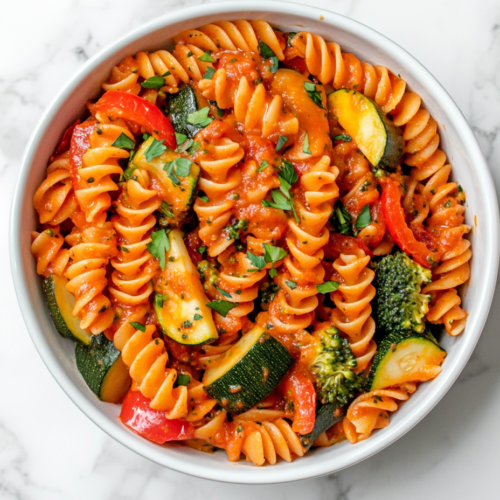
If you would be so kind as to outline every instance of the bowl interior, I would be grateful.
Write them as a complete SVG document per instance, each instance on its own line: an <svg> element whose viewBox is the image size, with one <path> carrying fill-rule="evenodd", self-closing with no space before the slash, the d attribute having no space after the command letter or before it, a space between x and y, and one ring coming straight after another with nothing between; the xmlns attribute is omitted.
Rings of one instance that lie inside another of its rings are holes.
<svg viewBox="0 0 500 500"><path fill-rule="evenodd" d="M498 262L497 205L493 184L476 142L465 120L448 95L425 69L402 49L376 32L344 17L307 6L276 2L248 2L244 1L198 6L160 18L128 35L92 58L68 83L43 116L27 147L14 200L11 229L11 256L14 280L23 315L36 346L52 374L71 398L91 419L112 436L130 448L159 464L204 478L243 483L271 483L308 478L339 470L370 456L394 441L414 426L443 396L462 370L480 335L493 295ZM344 52L352 52L363 61L385 66L405 79L414 91L420 94L426 107L439 124L442 146L453 166L453 178L463 186L467 195L466 222L473 227L470 236L474 250L471 266L470 285L464 290L463 303L470 315L465 333L458 339L445 338L443 344L448 353L443 372L435 381L425 384L392 416L390 426L355 446L345 442L328 449L319 449L291 463L281 462L273 467L256 468L242 461L236 464L227 462L224 452L208 455L177 445L158 446L142 439L126 429L118 420L119 407L99 402L90 391L76 369L72 343L60 337L54 328L42 295L40 283L30 251L30 231L36 227L36 214L32 206L32 197L44 176L48 160L65 128L81 114L88 98L98 94L112 67L126 55L139 51L172 47L172 37L180 30L199 26L215 20L232 20L241 18L252 19L262 18L283 31L307 30L339 43Z"/></svg>

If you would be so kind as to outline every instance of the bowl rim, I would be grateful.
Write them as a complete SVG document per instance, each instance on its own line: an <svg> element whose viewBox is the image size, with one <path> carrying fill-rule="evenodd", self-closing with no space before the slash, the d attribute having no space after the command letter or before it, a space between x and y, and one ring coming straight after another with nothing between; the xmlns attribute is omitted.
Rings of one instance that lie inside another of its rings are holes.
<svg viewBox="0 0 500 500"><path fill-rule="evenodd" d="M27 329L42 360L58 384L81 411L110 436L137 453L159 464L182 473L206 479L243 484L272 484L312 478L339 471L374 455L394 442L415 426L444 396L461 373L473 351L486 321L495 290L499 256L499 223L497 199L492 177L475 137L464 116L451 97L431 73L408 52L390 39L364 24L339 14L304 4L271 0L236 0L192 6L159 17L134 29L105 47L93 56L70 78L44 111L25 148L12 202L10 217L9 244L11 271L17 298ZM81 80L92 72L96 66L128 44L154 31L181 21L208 15L248 12L281 13L286 9L286 13L313 20L321 19L327 25L341 28L382 49L396 60L401 60L413 73L417 72L430 93L438 99L448 119L453 121L457 134L463 141L464 147L481 180L481 193L486 207L484 224L489 230L485 233L486 248L484 264L486 271L481 289L476 291L480 296L480 306L474 313L474 321L469 327L469 337L465 339L458 361L437 379L436 389L403 421L396 426L391 425L359 446L354 446L348 457L334 464L326 456L321 463L312 465L305 462L299 470L282 467L249 468L232 466L230 471L213 460L213 466L184 461L161 447L151 448L142 443L124 427L121 432L111 425L108 418L95 406L91 404L65 372L44 336L35 316L28 292L28 284L24 275L21 256L20 225L24 190L35 153L48 125L59 111L60 104L71 95Z"/></svg>

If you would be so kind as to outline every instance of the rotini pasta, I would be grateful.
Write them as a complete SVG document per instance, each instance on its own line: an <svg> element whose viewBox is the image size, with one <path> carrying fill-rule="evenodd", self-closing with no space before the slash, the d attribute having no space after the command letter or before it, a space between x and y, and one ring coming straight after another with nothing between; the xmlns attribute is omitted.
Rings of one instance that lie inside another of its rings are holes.
<svg viewBox="0 0 500 500"><path fill-rule="evenodd" d="M372 338L375 332L375 322L371 316L372 309L370 303L375 296L376 290L371 283L375 277L375 273L367 267L370 257L360 250L357 254L349 255L342 254L334 263L333 267L340 277L338 290L332 293L332 299L336 306L332 313L331 319L333 323L342 333L346 335L350 343L351 349L357 361L356 371L363 371L369 364L376 351L376 345Z"/></svg>
<svg viewBox="0 0 500 500"><path fill-rule="evenodd" d="M118 255L110 261L115 270L111 277L112 284L109 288L109 292L122 304L130 306L149 301L149 297L153 290L151 282L158 268L156 263L147 249L147 245L152 241L148 233L157 224L153 213L162 205L155 190L149 189L149 177L146 171L135 170L135 179L130 179L126 184L116 204L117 212L119 217L112 221L117 234Z"/></svg>
<svg viewBox="0 0 500 500"><path fill-rule="evenodd" d="M442 325L452 337L465 331L467 317L458 288L469 280L472 251L465 219L465 192L451 177L452 169L439 145L438 124L423 107L421 97L407 89L406 81L382 66L364 62L312 32L282 33L263 20L218 21L175 34L172 47L127 56L112 69L98 101L87 103L87 115L67 129L32 200L40 225L31 235L31 249L56 328L64 336L79 343L75 361L88 386L103 402L122 402L121 421L133 431L158 444L177 440L198 451L225 450L229 461L244 459L259 467L304 456L312 446L327 447L346 440L355 445L389 424L389 415L422 384L438 376L446 356L435 325Z"/></svg>

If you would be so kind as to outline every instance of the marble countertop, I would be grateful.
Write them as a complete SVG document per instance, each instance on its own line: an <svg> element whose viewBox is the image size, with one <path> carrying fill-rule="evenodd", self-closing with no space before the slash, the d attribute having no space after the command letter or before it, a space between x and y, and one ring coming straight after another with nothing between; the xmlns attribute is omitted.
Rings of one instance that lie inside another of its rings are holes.
<svg viewBox="0 0 500 500"><path fill-rule="evenodd" d="M157 466L112 440L77 409L58 386L38 356L25 327L15 297L9 266L7 237L0 240L0 254L5 265L0 266L0 302L4 332L0 337L0 499L30 499L45 500L68 499L221 499L235 493L240 500L255 498L357 500L441 498L499 498L498 479L500 436L497 423L500 412L500 337L497 330L500 322L500 292L496 294L487 325L472 358L455 385L426 419L391 447L372 458L334 475L299 483L271 486L244 486L221 484L189 477ZM90 56L122 34L168 11L205 2L198 0L18 0L1 4L0 57L0 200L0 234L7 234L11 197L24 146L42 112L64 82ZM500 2L491 0L301 0L305 3L345 14L385 34L418 58L440 81L459 105L475 132L492 171L497 191L500 185Z"/></svg>

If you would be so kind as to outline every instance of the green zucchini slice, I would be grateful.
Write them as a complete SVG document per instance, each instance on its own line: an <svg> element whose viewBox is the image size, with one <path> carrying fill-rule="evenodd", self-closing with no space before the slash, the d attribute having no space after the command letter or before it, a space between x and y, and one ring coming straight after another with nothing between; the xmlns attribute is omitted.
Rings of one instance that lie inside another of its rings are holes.
<svg viewBox="0 0 500 500"><path fill-rule="evenodd" d="M179 229L174 229L169 233L170 249L166 255L166 267L161 274L159 284L163 293L155 298L155 309L158 320L163 332L178 343L188 345L197 345L218 339L218 334L213 319L211 310L206 305L209 301L201 284L199 274L190 258Z"/></svg>
<svg viewBox="0 0 500 500"><path fill-rule="evenodd" d="M345 414L345 410L340 409L337 405L332 403L332 404L321 405L316 414L316 418L314 427L311 433L299 436L302 446L308 451L318 437L325 431L341 420L342 420Z"/></svg>
<svg viewBox="0 0 500 500"><path fill-rule="evenodd" d="M168 222L169 226L176 226L182 221L194 201L199 177L201 171L199 165L193 162L190 163L189 173L186 177L175 175L177 171L177 167L169 174L164 168L166 164L180 158L179 154L173 151L167 149L164 153L148 162L146 157L146 153L153 142L155 138L151 137L140 146L132 161L132 167L134 167L147 170L155 180L153 184L158 193L165 204L162 205L162 210Z"/></svg>
<svg viewBox="0 0 500 500"><path fill-rule="evenodd" d="M403 140L401 131L385 113L370 99L359 92L346 89L341 89L331 93L328 97L329 110L348 134L352 137L362 152L371 164L386 170L393 172L399 164L403 153Z"/></svg>
<svg viewBox="0 0 500 500"><path fill-rule="evenodd" d="M295 361L282 344L259 326L255 326L251 331L247 333L218 360L215 366L209 368L204 375L203 382L208 393L220 403L223 407L231 412L238 414L248 410L268 395L276 387Z"/></svg>
<svg viewBox="0 0 500 500"><path fill-rule="evenodd" d="M367 383L369 390L377 390L408 382L422 382L435 378L441 371L441 366L447 354L440 346L424 336L412 334L411 336L402 336L398 338L390 336L380 343L373 361Z"/></svg>
<svg viewBox="0 0 500 500"><path fill-rule="evenodd" d="M42 287L49 311L51 315L56 328L60 335L73 341L85 345L90 345L92 334L80 327L80 319L73 316L72 312L75 302L74 296L65 288L68 281L66 278L54 275L50 275L42 280Z"/></svg>
<svg viewBox="0 0 500 500"><path fill-rule="evenodd" d="M77 367L88 386L101 401L118 404L123 400L131 385L132 381L130 377L128 368L123 361L119 350L114 346L113 342L109 340L102 333L92 337L90 346L85 346L77 344L75 350L75 355Z"/></svg>
<svg viewBox="0 0 500 500"><path fill-rule="evenodd" d="M187 123L187 117L188 115L198 111L198 104L196 95L193 89L190 85L183 85L176 94L169 95L167 110L171 124L177 133L181 133L192 139L203 128Z"/></svg>

